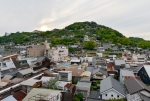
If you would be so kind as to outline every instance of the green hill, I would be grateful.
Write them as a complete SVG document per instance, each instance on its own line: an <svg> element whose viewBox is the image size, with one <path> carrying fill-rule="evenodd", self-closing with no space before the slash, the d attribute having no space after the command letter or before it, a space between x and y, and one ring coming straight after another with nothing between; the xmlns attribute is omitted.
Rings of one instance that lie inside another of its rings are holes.
<svg viewBox="0 0 150 101"><path fill-rule="evenodd" d="M117 31L111 28L107 27L103 25L100 25L94 22L90 22L86 21L87 22L77 22L65 27L66 28L60 29L55 29L51 31L39 32L21 32L11 33L10 35L6 36L4 36L0 37L0 44L4 44L9 42L13 42L16 44L21 44L30 42L34 42L39 43L45 40L46 39L53 44L50 45L64 44L65 45L73 44L79 42L83 42L84 35L88 35L91 39L96 40L97 37L100 37L101 40L99 41L104 42L110 42L110 41L116 44L119 43L120 43L123 45L130 45L135 46L137 43L145 41L141 38L133 38L135 37L126 38L124 35Z"/></svg>

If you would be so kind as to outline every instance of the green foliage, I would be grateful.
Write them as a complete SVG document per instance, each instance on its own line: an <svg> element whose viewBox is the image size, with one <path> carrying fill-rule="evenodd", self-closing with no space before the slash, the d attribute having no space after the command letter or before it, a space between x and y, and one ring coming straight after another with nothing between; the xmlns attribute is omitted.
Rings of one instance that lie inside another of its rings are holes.
<svg viewBox="0 0 150 101"><path fill-rule="evenodd" d="M57 87L56 82L59 80L56 78L52 79L54 78L50 79L49 81L45 82L43 82L42 88L53 89L57 90L58 89L58 85Z"/></svg>
<svg viewBox="0 0 150 101"><path fill-rule="evenodd" d="M51 42L51 47L55 46L56 45L62 44L67 45L73 44L79 42L82 44L83 44L83 39L85 34L86 36L88 33L88 36L93 37L93 39L97 37L98 36L102 37L101 38L100 42L104 43L105 42L114 42L112 43L116 44L120 43L122 45L129 46L127 45L136 46L138 45L141 48L145 49L150 47L150 42L148 41L143 40L145 39L135 37L131 37L127 38L124 36L119 32L111 28L107 27L103 25L98 25L98 24L94 22L90 22L86 21L87 22L77 22L72 24L68 26L63 29L56 29L51 31L41 32L22 32L10 33L10 35L6 36L0 37L0 44L8 43L9 42L13 42L16 44L21 44L31 42L42 42L46 39L48 39L49 42ZM92 50L95 45L93 46L88 46L87 49ZM72 35L75 36L70 38L70 37L68 36ZM70 53L72 50L73 49L70 49ZM62 36L65 36L63 39Z"/></svg>
<svg viewBox="0 0 150 101"><path fill-rule="evenodd" d="M73 99L73 101L80 101L80 99L78 97L74 96Z"/></svg>
<svg viewBox="0 0 150 101"><path fill-rule="evenodd" d="M141 41L138 43L138 47L143 48L143 49L150 48L150 41Z"/></svg>
<svg viewBox="0 0 150 101"><path fill-rule="evenodd" d="M73 79L72 83L75 84L77 84L78 80L77 82L77 79Z"/></svg>
<svg viewBox="0 0 150 101"><path fill-rule="evenodd" d="M97 80L96 83L94 83L91 87L92 90L98 90L100 88L96 85L100 84L100 80Z"/></svg>
<svg viewBox="0 0 150 101"><path fill-rule="evenodd" d="M94 49L96 46L95 42L91 40L89 41L84 42L84 48L90 50Z"/></svg>
<svg viewBox="0 0 150 101"><path fill-rule="evenodd" d="M81 100L84 98L83 94L79 93L74 96Z"/></svg>

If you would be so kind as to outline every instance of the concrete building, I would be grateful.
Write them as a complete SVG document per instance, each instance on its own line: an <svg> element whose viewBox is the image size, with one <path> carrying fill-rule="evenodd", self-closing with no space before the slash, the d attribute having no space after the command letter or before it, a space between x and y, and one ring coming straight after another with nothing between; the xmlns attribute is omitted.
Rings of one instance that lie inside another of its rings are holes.
<svg viewBox="0 0 150 101"><path fill-rule="evenodd" d="M64 81L72 81L72 71L58 71L59 75L59 80Z"/></svg>
<svg viewBox="0 0 150 101"><path fill-rule="evenodd" d="M35 45L33 44L27 47L27 57L34 57L45 56L43 55L49 56L49 54L45 52L49 52L46 50L50 49L49 46L49 42L48 44L46 40L43 45Z"/></svg>
<svg viewBox="0 0 150 101"><path fill-rule="evenodd" d="M55 61L60 61L64 60L64 57L68 56L68 48L65 46L57 46L56 48L52 48L50 52L51 56L52 56L52 60Z"/></svg>

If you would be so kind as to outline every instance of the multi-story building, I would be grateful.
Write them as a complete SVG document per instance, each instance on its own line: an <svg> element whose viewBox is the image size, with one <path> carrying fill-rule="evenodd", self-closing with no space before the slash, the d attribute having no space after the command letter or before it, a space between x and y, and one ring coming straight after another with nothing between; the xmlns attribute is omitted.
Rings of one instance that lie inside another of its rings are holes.
<svg viewBox="0 0 150 101"><path fill-rule="evenodd" d="M64 46L57 46L56 48L52 48L50 51L50 55L52 56L52 60L55 61L60 61L64 60L64 57L68 56L68 48Z"/></svg>
<svg viewBox="0 0 150 101"><path fill-rule="evenodd" d="M27 48L27 57L35 57L44 56L44 55L48 56L48 54L44 52L48 52L46 50L50 49L49 46L49 42L48 44L46 40L45 43L42 45L35 45L33 44L28 47Z"/></svg>

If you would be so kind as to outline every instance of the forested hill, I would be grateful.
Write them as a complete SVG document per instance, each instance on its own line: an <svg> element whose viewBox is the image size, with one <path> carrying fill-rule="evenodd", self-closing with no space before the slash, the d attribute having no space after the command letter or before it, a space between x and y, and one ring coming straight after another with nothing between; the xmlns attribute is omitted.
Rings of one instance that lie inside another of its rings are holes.
<svg viewBox="0 0 150 101"><path fill-rule="evenodd" d="M112 42L116 44L119 43L123 45L129 45L136 46L138 42L141 48L146 48L150 46L150 42L146 41L141 38L133 38L135 37L126 38L124 35L117 31L111 28L107 27L103 25L100 25L94 22L90 22L86 21L88 22L77 22L65 27L66 28L60 29L55 29L51 31L40 32L36 31L32 32L22 32L10 33L7 37L6 35L1 37L0 38L0 44L8 43L9 42L13 42L16 44L21 44L31 42L35 42L39 43L45 40L46 38L50 43L51 41L51 45L63 44L66 45L73 44L79 42L83 42L84 35L88 35L91 39L95 40L98 37L100 37L101 40L99 41L104 42Z"/></svg>

